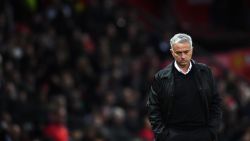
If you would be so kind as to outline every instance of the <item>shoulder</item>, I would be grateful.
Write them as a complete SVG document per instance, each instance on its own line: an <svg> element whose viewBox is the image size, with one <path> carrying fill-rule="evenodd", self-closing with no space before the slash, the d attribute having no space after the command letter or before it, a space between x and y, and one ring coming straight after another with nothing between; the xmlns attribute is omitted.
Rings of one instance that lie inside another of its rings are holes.
<svg viewBox="0 0 250 141"><path fill-rule="evenodd" d="M198 71L202 74L209 75L207 76L212 76L212 72L211 68L207 65L203 63L195 63L195 69L196 67Z"/></svg>
<svg viewBox="0 0 250 141"><path fill-rule="evenodd" d="M199 63L197 62L195 63L194 63L197 69L208 71L212 70L211 69L209 66L203 63Z"/></svg>
<svg viewBox="0 0 250 141"><path fill-rule="evenodd" d="M158 80L163 78L167 78L170 77L172 70L173 63L170 64L157 72L154 76L155 79Z"/></svg>

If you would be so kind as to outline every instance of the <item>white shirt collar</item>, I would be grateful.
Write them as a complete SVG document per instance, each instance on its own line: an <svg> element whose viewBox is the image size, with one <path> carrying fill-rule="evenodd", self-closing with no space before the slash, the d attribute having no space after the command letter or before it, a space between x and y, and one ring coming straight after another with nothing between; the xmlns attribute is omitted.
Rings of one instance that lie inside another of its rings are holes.
<svg viewBox="0 0 250 141"><path fill-rule="evenodd" d="M187 71L188 72L183 72L182 69L178 66L176 60L174 63L175 68L181 73L185 75L189 73L192 67L192 64L190 60L190 63L189 67Z"/></svg>

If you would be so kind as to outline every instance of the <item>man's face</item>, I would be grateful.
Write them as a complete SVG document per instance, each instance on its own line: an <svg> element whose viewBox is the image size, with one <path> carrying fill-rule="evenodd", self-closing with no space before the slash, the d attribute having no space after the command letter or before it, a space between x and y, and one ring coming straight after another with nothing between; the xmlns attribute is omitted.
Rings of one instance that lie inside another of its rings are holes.
<svg viewBox="0 0 250 141"><path fill-rule="evenodd" d="M175 43L172 48L171 51L172 55L176 61L179 66L179 67L183 68L189 66L190 61L192 57L193 49L188 42L183 42L185 43Z"/></svg>

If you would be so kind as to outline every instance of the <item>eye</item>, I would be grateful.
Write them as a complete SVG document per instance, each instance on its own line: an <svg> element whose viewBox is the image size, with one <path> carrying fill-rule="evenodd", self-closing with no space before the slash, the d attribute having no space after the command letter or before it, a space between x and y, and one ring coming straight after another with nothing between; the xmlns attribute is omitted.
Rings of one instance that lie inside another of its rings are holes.
<svg viewBox="0 0 250 141"><path fill-rule="evenodd" d="M181 55L182 52L174 52L178 55Z"/></svg>
<svg viewBox="0 0 250 141"><path fill-rule="evenodd" d="M185 51L184 50L184 54L188 54L189 52L189 50Z"/></svg>

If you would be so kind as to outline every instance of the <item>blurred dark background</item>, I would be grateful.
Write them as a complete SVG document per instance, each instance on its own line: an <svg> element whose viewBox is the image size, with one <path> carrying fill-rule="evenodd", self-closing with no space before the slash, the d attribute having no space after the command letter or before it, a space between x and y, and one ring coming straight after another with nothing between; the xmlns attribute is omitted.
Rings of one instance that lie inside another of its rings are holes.
<svg viewBox="0 0 250 141"><path fill-rule="evenodd" d="M194 47L194 59L207 64L211 67L215 76L219 93L223 100L223 121L220 126L219 141L250 141L250 30L250 0L244 0L120 0L0 0L0 141L153 141L153 134L148 121L145 105L148 89L154 73L172 61L169 50L169 39L175 34L181 32L188 33L193 37Z"/></svg>

